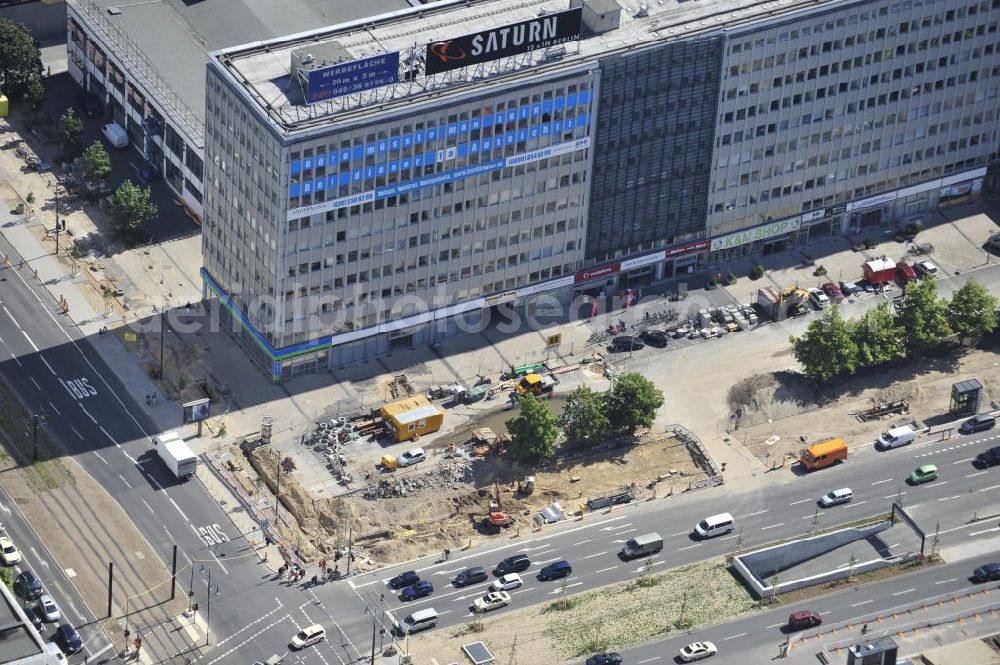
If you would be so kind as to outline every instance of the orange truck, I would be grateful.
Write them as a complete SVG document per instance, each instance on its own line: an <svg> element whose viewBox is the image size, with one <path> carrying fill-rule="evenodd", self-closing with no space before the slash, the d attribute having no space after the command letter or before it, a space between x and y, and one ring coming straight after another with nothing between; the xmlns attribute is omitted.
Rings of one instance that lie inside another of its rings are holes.
<svg viewBox="0 0 1000 665"><path fill-rule="evenodd" d="M836 438L818 443L801 451L800 462L804 468L811 470L827 467L839 461L846 459L848 454L848 448L846 442L840 438Z"/></svg>

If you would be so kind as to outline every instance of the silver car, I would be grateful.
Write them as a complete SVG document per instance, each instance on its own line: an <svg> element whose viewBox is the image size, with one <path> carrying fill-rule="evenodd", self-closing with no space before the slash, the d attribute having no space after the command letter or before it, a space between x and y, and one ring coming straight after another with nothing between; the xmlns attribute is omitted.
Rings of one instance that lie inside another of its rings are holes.
<svg viewBox="0 0 1000 665"><path fill-rule="evenodd" d="M844 488L836 489L822 496L819 500L819 504L824 508L838 505L850 502L854 496L851 488Z"/></svg>
<svg viewBox="0 0 1000 665"><path fill-rule="evenodd" d="M47 594L43 594L39 599L37 606L43 619L47 622L52 623L57 621L62 617L59 609L52 598Z"/></svg>

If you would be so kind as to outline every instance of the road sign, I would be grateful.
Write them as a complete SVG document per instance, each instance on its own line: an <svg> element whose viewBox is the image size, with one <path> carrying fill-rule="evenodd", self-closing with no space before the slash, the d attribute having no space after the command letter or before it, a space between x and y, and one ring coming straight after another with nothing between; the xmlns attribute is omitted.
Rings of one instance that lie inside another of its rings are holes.
<svg viewBox="0 0 1000 665"><path fill-rule="evenodd" d="M561 334L555 334L547 337L547 348L556 348L560 346L561 342Z"/></svg>

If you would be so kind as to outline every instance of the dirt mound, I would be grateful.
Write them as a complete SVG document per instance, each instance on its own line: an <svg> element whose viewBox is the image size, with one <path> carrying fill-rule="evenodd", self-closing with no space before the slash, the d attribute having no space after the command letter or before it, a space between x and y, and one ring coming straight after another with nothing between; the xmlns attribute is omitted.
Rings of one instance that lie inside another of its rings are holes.
<svg viewBox="0 0 1000 665"><path fill-rule="evenodd" d="M825 402L825 397L809 379L803 375L792 372L772 372L753 376L742 380L732 386L728 395L728 402L731 413L735 414L739 425L744 427L797 414L818 408Z"/></svg>

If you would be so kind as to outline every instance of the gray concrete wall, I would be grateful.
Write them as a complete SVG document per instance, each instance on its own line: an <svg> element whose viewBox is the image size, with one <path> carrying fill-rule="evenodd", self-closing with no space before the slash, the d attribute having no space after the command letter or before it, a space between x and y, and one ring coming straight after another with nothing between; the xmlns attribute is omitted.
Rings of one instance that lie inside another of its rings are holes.
<svg viewBox="0 0 1000 665"><path fill-rule="evenodd" d="M4 7L0 8L0 18L5 19L26 25L33 37L44 44L56 41L65 42L66 32L66 18L67 14L65 2L60 2L52 5L36 1L18 5Z"/></svg>
<svg viewBox="0 0 1000 665"><path fill-rule="evenodd" d="M875 535L891 527L892 521L886 521L864 529L851 528L841 530L807 539L795 541L735 557L743 562L743 567L750 574L759 580L767 579L788 569L849 544Z"/></svg>

